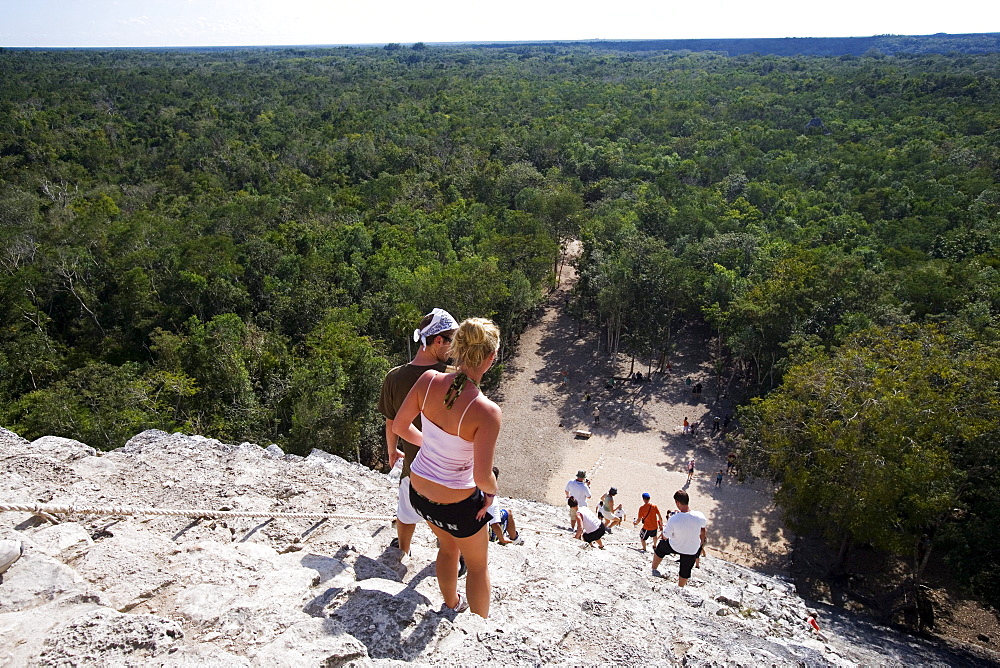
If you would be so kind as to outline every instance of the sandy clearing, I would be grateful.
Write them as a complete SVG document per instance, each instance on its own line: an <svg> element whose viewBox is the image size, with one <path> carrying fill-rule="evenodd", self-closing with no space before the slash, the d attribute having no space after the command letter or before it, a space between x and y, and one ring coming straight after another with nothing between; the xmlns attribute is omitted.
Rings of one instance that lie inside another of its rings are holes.
<svg viewBox="0 0 1000 668"><path fill-rule="evenodd" d="M675 508L671 496L677 488L689 489L693 509L704 511L709 520L709 552L729 560L770 572L787 572L790 536L772 502L772 490L764 483L739 483L734 476L724 476L721 487L715 487L716 472L724 468L728 447L720 436L710 437L713 416L723 417L733 409L725 398L717 401L709 383L710 369L703 343L693 332L679 332L677 353L671 358L672 375L655 375L653 382L627 382L606 388L608 378L626 376L631 367L628 358L614 364L596 349L598 333L593 325L579 329L578 322L565 312L564 295L576 278L571 267L566 268L560 289L551 296L538 321L523 335L517 355L507 363L498 399L505 416L495 459L501 474L501 494L562 505L565 498L564 487L579 468L587 471L592 484L591 507L613 485L630 519L634 518L644 491L649 491L662 512ZM697 438L682 433L683 418L702 423ZM687 377L704 385L705 391L697 400L685 383ZM688 485L685 464L693 457L696 462L696 474ZM590 439L575 438L573 430L581 428L593 431ZM635 531L615 532L615 540L635 538ZM593 409L600 408L600 422L595 424ZM637 364L635 368L646 376L647 367Z"/></svg>

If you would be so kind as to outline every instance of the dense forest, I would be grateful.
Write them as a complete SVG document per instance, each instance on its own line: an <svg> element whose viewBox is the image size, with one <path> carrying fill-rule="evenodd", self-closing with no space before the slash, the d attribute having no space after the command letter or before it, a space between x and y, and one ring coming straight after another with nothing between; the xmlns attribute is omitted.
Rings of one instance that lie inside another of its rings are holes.
<svg viewBox="0 0 1000 668"><path fill-rule="evenodd" d="M375 402L384 370L408 356L407 338L422 313L439 304L460 317L483 314L499 321L509 351L558 270L559 248L574 237L584 241L574 309L600 326L608 354L628 354L655 370L683 325L709 332L716 374L714 389L752 395L740 415L744 472L772 477L793 527L824 533L845 552L860 543L908 557L915 583L933 550L940 550L977 596L1000 605L1000 546L986 539L1000 514L996 415L1000 402L1000 247L1000 55L874 55L827 58L612 51L587 47L436 48L414 47L211 51L0 51L0 422L28 437L58 433L107 449L150 427L267 443L301 454L316 446L377 466L382 448Z"/></svg>
<svg viewBox="0 0 1000 668"><path fill-rule="evenodd" d="M636 51L681 51L702 52L709 51L729 56L751 54L795 57L804 56L860 56L930 54L986 54L1000 51L1000 33L945 34L940 33L932 35L883 35L860 37L804 37L704 39L628 40L595 40L576 42L529 43L532 47L551 46L586 46L591 48L621 52ZM520 44L499 42L472 45L480 48L510 48Z"/></svg>

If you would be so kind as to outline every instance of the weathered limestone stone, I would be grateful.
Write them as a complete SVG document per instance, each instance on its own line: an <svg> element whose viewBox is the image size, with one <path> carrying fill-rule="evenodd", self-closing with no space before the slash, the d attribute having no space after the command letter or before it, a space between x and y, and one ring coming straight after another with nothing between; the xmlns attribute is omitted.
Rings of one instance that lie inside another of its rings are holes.
<svg viewBox="0 0 1000 668"><path fill-rule="evenodd" d="M38 661L44 665L76 665L97 662L111 664L157 657L167 653L183 635L179 625L173 621L150 615L126 615L107 609L99 609L53 629L45 639Z"/></svg>
<svg viewBox="0 0 1000 668"><path fill-rule="evenodd" d="M144 531L135 523L122 522L112 527L113 536L102 539L93 544L75 564L76 570L91 583L100 588L109 604L117 610L128 610L148 599L175 581L175 577L163 568L163 554L173 548L167 539Z"/></svg>
<svg viewBox="0 0 1000 668"><path fill-rule="evenodd" d="M661 564L665 578L650 578L650 558L632 549L633 535L606 539L607 550L586 549L563 532L543 533L565 526L565 509L514 499L504 504L515 513L525 544L489 547L493 597L489 620L445 608L435 576L436 539L425 526L418 527L409 557L390 547L397 484L392 478L317 450L303 459L249 443L227 444L208 438L151 430L136 435L122 448L94 457L86 445L48 438L31 443L0 428L0 500L27 503L39 500L90 506L136 506L191 510L191 516L62 516L56 526L21 512L0 512L0 538L23 541L27 551L0 579L0 665L224 665L228 666L381 665L397 661L426 665L785 665L842 666L898 664L991 665L1000 657L971 654L898 633L837 609L801 599L790 583L708 556L683 590L676 587L676 562ZM804 622L807 609L819 610L825 640L816 637ZM260 513L259 517L200 518L198 512L221 510ZM326 520L268 516L281 512L341 514Z"/></svg>
<svg viewBox="0 0 1000 668"><path fill-rule="evenodd" d="M85 457L96 456L97 449L72 439L54 436L45 436L31 442L31 448L34 453L44 455L60 461L71 461Z"/></svg>
<svg viewBox="0 0 1000 668"><path fill-rule="evenodd" d="M70 561L77 558L90 549L94 542L89 534L83 527L76 523L45 526L32 534L32 541L36 549L48 556L66 561Z"/></svg>
<svg viewBox="0 0 1000 668"><path fill-rule="evenodd" d="M3 574L3 579L0 583L0 612L11 613L34 608L67 596L84 593L88 586L85 580L70 567L44 554L29 547L23 556Z"/></svg>
<svg viewBox="0 0 1000 668"><path fill-rule="evenodd" d="M6 458L15 454L24 454L28 449L29 442L17 434L0 426L0 458Z"/></svg>
<svg viewBox="0 0 1000 668"><path fill-rule="evenodd" d="M46 640L52 636L54 629L71 623L78 618L82 618L97 612L103 612L109 610L91 597L86 595L70 596L38 606L15 611L0 613L0 666L24 666L38 663ZM0 610L7 611L7 607L0 603Z"/></svg>
<svg viewBox="0 0 1000 668"><path fill-rule="evenodd" d="M309 619L293 625L272 641L254 653L255 662L259 665L298 667L307 665L322 666L339 666L344 665L361 666L374 665L370 659L365 645L353 636L345 632L330 619Z"/></svg>
<svg viewBox="0 0 1000 668"><path fill-rule="evenodd" d="M430 609L431 603L427 598L403 584L390 580L372 578L361 581L343 592L327 606L330 618L338 621L345 630L365 644L371 657L378 659L388 658L409 661L415 660L434 641L435 635L444 632L440 627L445 617Z"/></svg>

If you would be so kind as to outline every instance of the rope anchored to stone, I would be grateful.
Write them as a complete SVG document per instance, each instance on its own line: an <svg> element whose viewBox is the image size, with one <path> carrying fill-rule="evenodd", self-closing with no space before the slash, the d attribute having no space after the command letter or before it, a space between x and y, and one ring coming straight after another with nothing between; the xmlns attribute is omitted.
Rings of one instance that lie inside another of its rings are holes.
<svg viewBox="0 0 1000 668"><path fill-rule="evenodd" d="M377 521L390 522L396 520L394 516L365 515L333 513L301 513L266 511L242 511L195 509L173 509L127 506L109 506L99 507L53 504L21 504L0 502L0 512L28 512L50 520L52 515L79 514L126 516L168 516L215 519L224 518L278 518L319 520L324 519L334 519L354 521ZM530 533L541 534L573 538L563 531L522 526L518 528ZM617 544L621 545L634 544L639 541L605 540L605 544Z"/></svg>
<svg viewBox="0 0 1000 668"><path fill-rule="evenodd" d="M127 506L110 506L98 507L52 504L24 504L0 503L0 511L14 511L27 512L42 516L56 514L130 515L135 516L173 516L199 518L257 518L262 517L300 519L334 519L358 521L390 521L396 518L389 516L340 514L334 513L300 513L265 511L241 511L194 509L169 509Z"/></svg>

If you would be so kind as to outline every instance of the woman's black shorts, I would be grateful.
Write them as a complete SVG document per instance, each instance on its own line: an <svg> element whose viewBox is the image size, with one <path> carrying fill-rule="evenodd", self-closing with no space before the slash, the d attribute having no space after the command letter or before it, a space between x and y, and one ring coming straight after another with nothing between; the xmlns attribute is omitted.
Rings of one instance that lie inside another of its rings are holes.
<svg viewBox="0 0 1000 668"><path fill-rule="evenodd" d="M410 501L413 508L421 517L459 539L472 536L479 532L486 524L492 520L492 516L487 512L481 520L476 520L476 515L484 504L484 495L478 488L467 498L456 503L448 504L443 504L432 501L421 495L410 485Z"/></svg>
<svg viewBox="0 0 1000 668"><path fill-rule="evenodd" d="M582 537L585 542L590 543L595 541L599 539L604 536L607 530L605 526L602 523L595 531L583 534Z"/></svg>

